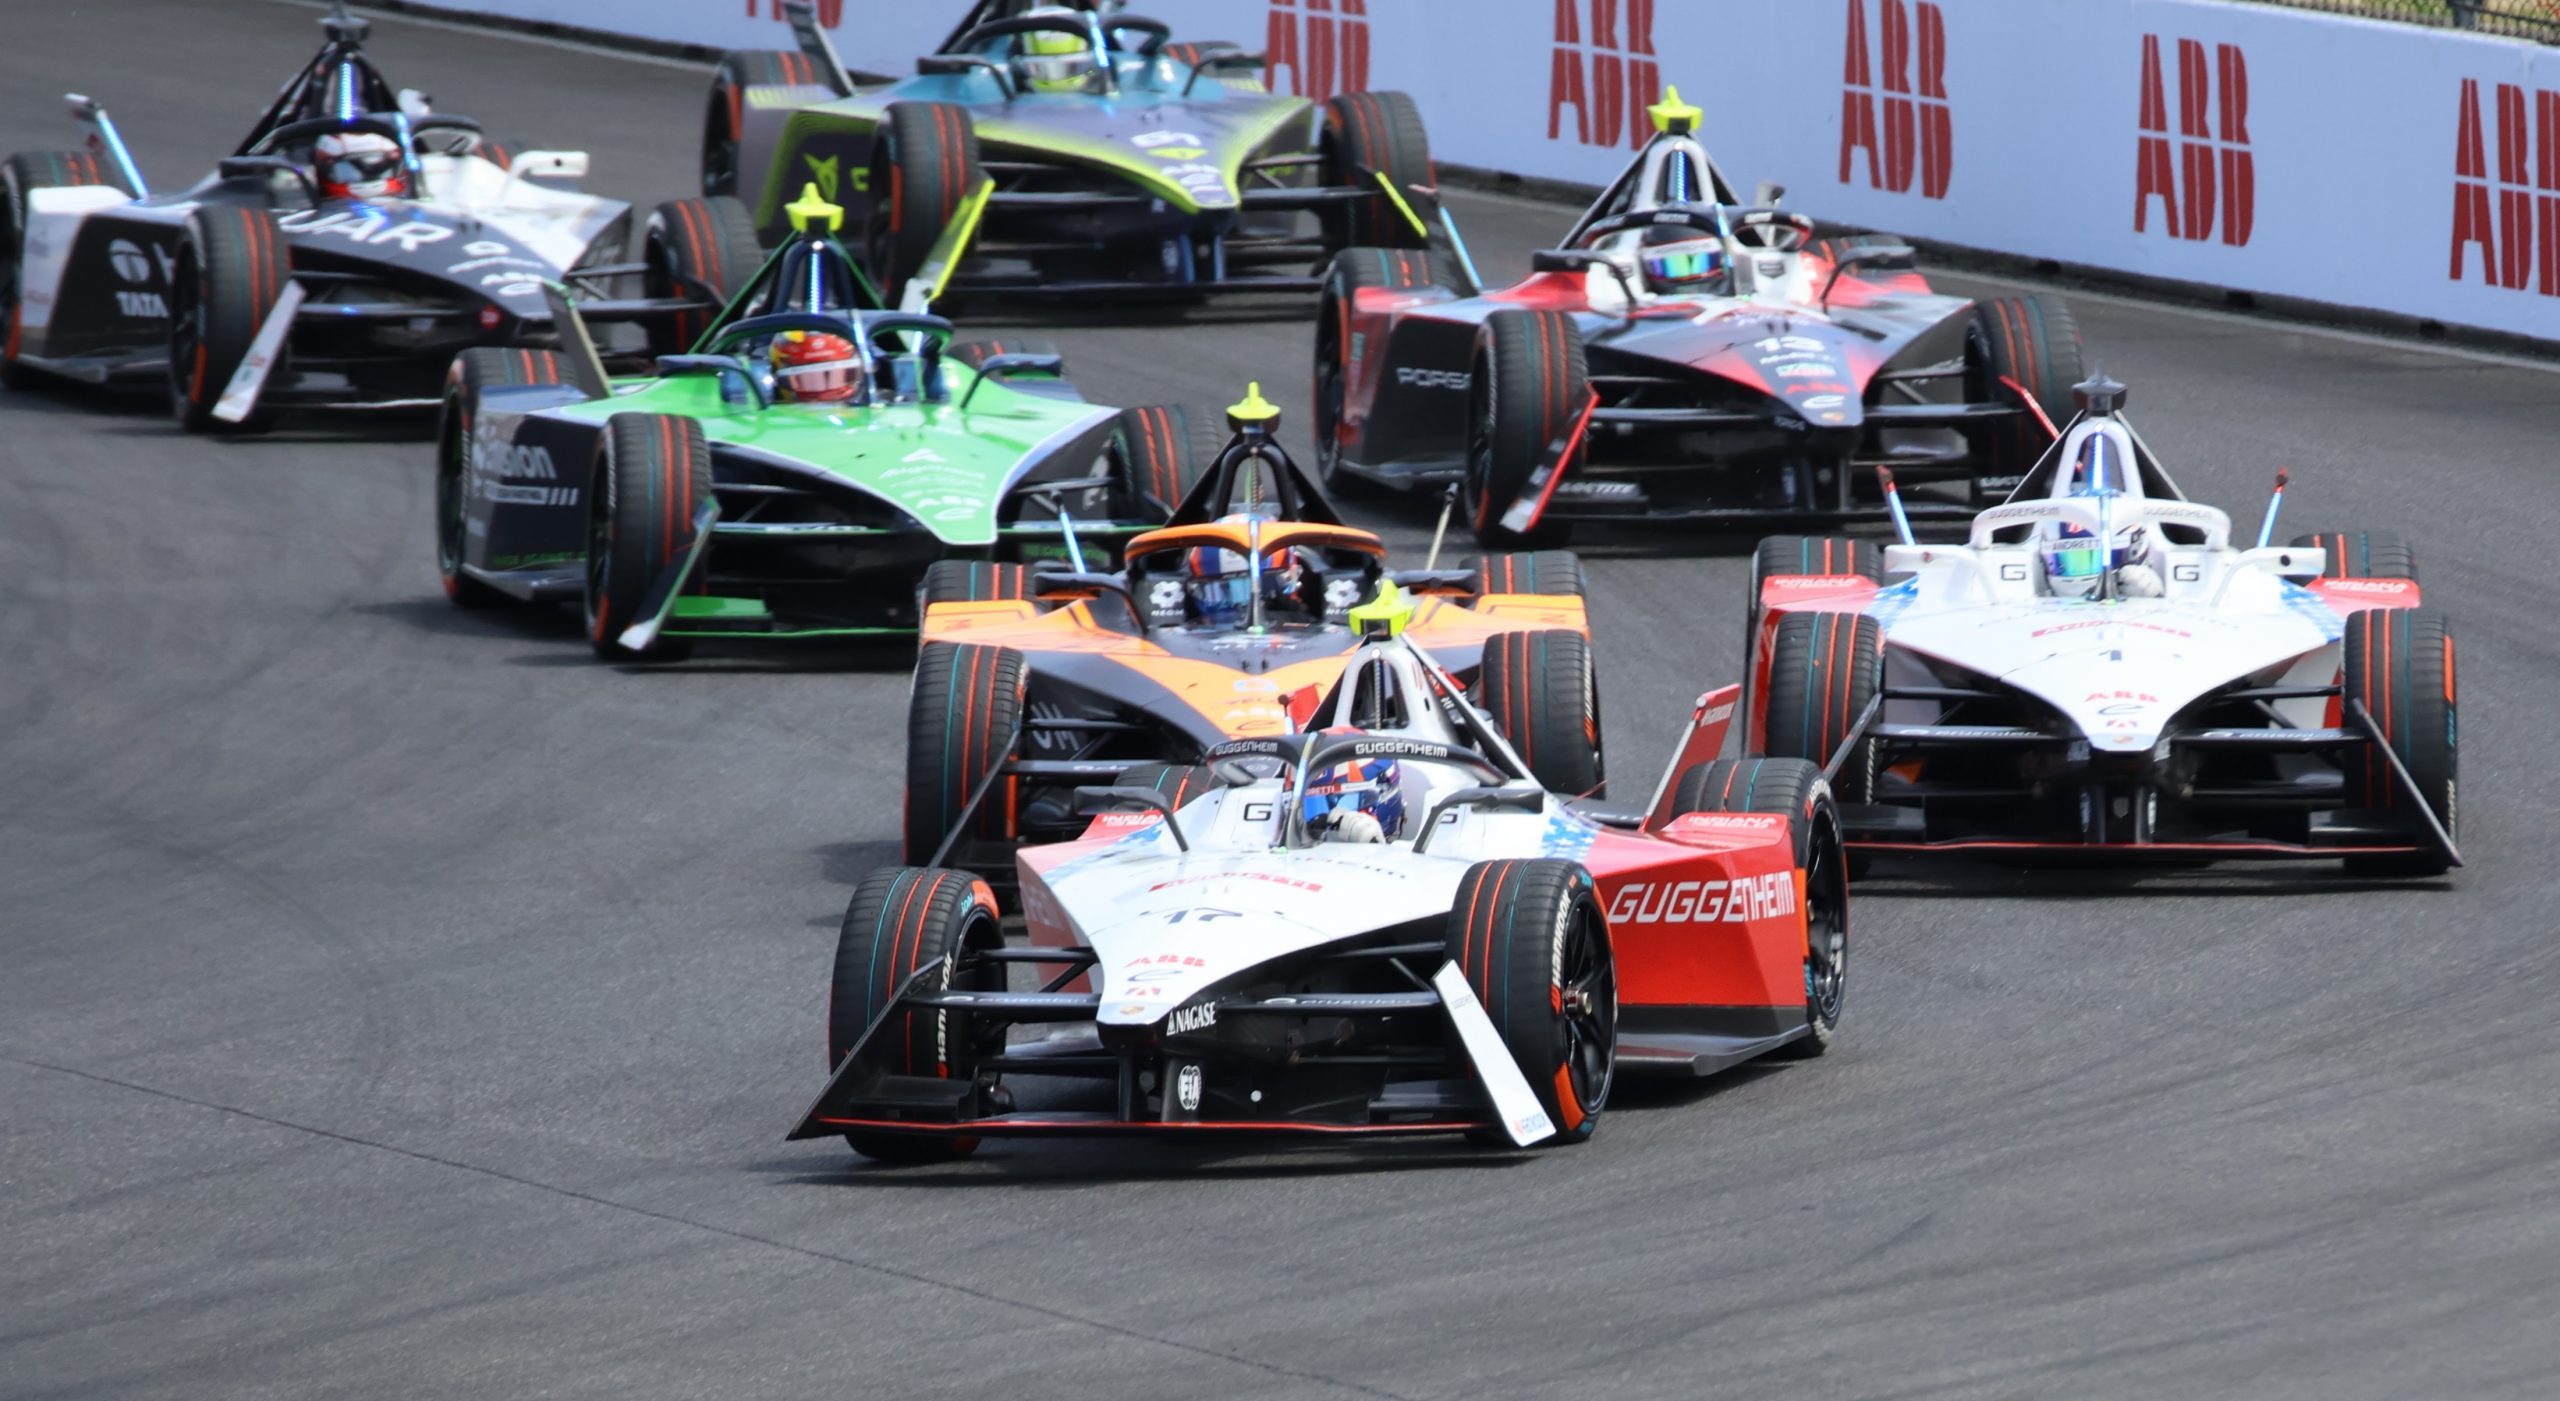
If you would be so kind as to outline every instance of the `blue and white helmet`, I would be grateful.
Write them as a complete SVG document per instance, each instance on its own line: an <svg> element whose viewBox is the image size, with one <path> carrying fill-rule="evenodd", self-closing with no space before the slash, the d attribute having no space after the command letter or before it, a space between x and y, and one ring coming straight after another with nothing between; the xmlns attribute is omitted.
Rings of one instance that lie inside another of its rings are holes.
<svg viewBox="0 0 2560 1401"><path fill-rule="evenodd" d="M1391 757L1346 761L1309 776L1303 791L1301 817L1306 830L1320 840L1381 842L1395 840L1406 816L1399 763Z"/></svg>

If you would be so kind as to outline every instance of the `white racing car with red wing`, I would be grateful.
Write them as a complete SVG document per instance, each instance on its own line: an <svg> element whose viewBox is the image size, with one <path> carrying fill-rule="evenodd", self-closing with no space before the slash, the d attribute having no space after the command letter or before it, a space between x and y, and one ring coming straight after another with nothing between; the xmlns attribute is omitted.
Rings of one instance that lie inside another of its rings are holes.
<svg viewBox="0 0 2560 1401"><path fill-rule="evenodd" d="M1820 763L1834 784L1854 853L2189 860L2330 858L2371 874L2437 875L2456 865L2458 740L2453 626L2423 602L2413 556L2397 537L2378 531L2317 534L2269 544L2285 485L2281 474L2254 546L2234 542L2226 513L2187 499L2122 414L2125 387L2101 376L2077 387L2080 412L2009 502L1976 515L1964 543L1897 545L1785 536L1761 544L1746 628L1753 652L1750 751Z"/></svg>

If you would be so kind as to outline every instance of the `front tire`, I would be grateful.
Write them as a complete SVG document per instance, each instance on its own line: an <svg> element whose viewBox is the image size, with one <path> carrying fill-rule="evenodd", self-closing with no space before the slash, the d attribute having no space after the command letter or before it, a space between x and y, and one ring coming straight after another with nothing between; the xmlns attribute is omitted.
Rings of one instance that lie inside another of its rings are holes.
<svg viewBox="0 0 2560 1401"><path fill-rule="evenodd" d="M1452 255L1434 250L1361 247L1338 251L1328 268L1320 299L1314 363L1314 427L1318 474L1326 490L1345 500L1370 499L1386 495L1386 488L1344 468L1342 435L1347 413L1349 378L1349 332L1358 291L1373 289L1404 291L1437 286L1464 296L1465 279Z"/></svg>
<svg viewBox="0 0 2560 1401"><path fill-rule="evenodd" d="M2328 532L2294 537L2290 542L2292 548L2321 548L2327 553L2323 577L2333 579L2403 579L2415 581L2419 578L2414 549L2394 531Z"/></svg>
<svg viewBox="0 0 2560 1401"><path fill-rule="evenodd" d="M1466 871L1453 901L1445 938L1447 956L1461 971L1557 1131L1554 1143L1585 1142L1595 1130L1614 1077L1619 995L1609 937L1589 872L1576 862L1545 858L1484 861ZM1495 1130L1481 1135L1487 1141L1509 1142Z"/></svg>
<svg viewBox="0 0 2560 1401"><path fill-rule="evenodd" d="M1478 336L1469 389L1470 409L1462 504L1477 540L1490 548L1513 549L1560 543L1568 532L1560 523L1545 522L1524 533L1504 526L1501 519L1524 492L1551 445L1571 433L1590 400L1586 352L1581 333L1571 318L1562 312L1509 308L1491 313Z"/></svg>
<svg viewBox="0 0 2560 1401"><path fill-rule="evenodd" d="M2364 705L2413 779L2416 791L2401 783L2389 762L2369 744L2357 746L2345 757L2345 800L2399 819L2417 855L2350 859L2348 868L2366 874L2420 878L2442 876L2451 868L2416 809L2423 802L2459 842L2458 747L2454 633L2448 618L2432 609L2368 609L2347 615L2343 654L2343 698Z"/></svg>
<svg viewBox="0 0 2560 1401"><path fill-rule="evenodd" d="M1827 1053L1837 1036L1844 1002L1846 957L1849 941L1848 866L1837 807L1817 765L1794 759L1717 760L1688 769L1675 792L1673 813L1764 813L1789 818L1796 867L1802 874L1806 928L1805 982L1808 1035L1781 1048L1780 1055L1811 1059Z"/></svg>
<svg viewBox="0 0 2560 1401"><path fill-rule="evenodd" d="M456 606L470 611L512 603L509 596L465 572L471 470L480 397L486 389L530 385L559 385L566 381L565 371L555 353L549 350L486 348L472 348L457 356L449 371L442 420L439 427L436 484L438 574L446 597Z"/></svg>
<svg viewBox="0 0 2560 1401"><path fill-rule="evenodd" d="M2016 404L2020 413L1971 429L1967 438L1975 460L1976 501L1986 505L1990 494L1979 487L1980 478L2021 478L2033 468L2052 440L2004 380L2025 391L2059 430L2076 412L2072 390L2085 377L2083 346L2075 317L2059 297L2024 295L1976 303L1968 336L1966 390L1972 402Z"/></svg>
<svg viewBox="0 0 2560 1401"><path fill-rule="evenodd" d="M1821 771L1850 734L1881 687L1883 652L1882 627L1873 619L1855 612L1791 613L1780 618L1772 645L1764 728L1766 757L1803 759ZM1832 784L1840 802L1852 804L1872 803L1877 777L1878 745L1870 737L1854 746Z"/></svg>
<svg viewBox="0 0 2560 1401"><path fill-rule="evenodd" d="M924 266L959 205L981 183L978 142L970 112L954 104L934 102L891 103L880 126L871 177L871 215L865 236L871 269L883 297L893 305L901 301L907 282Z"/></svg>
<svg viewBox="0 0 2560 1401"><path fill-rule="evenodd" d="M744 173L739 168L739 138L743 127L745 92L750 86L791 88L790 99L810 103L823 102L842 96L821 76L813 59L797 51L731 51L723 54L717 67L706 110L700 166L701 187L703 195L741 197Z"/></svg>
<svg viewBox="0 0 2560 1401"><path fill-rule="evenodd" d="M898 989L920 969L939 965L941 973L930 985L936 991L1001 992L1007 987L1003 963L975 956L1002 946L995 898L985 883L960 870L901 868L873 872L856 888L841 929L828 1008L828 1066L832 1073L892 1003ZM959 1013L935 1011L899 1013L882 1031L881 1059L886 1074L937 1079L975 1079L977 1061L1002 1048L1002 1029L977 1033ZM950 1161L974 1152L979 1140L968 1136L934 1137L858 1131L845 1134L848 1145L864 1156L893 1164Z"/></svg>
<svg viewBox="0 0 2560 1401"><path fill-rule="evenodd" d="M652 355L685 354L716 321L729 302L752 283L764 262L750 212L733 197L674 200L657 206L647 222L643 248L643 295L652 299L687 299L707 305L651 319L646 326Z"/></svg>
<svg viewBox="0 0 2560 1401"><path fill-rule="evenodd" d="M921 648L910 699L904 816L904 848L908 862L927 862L961 822L963 810L988 776L1010 761L1020 745L1015 732L1026 710L1027 666L1022 654L1009 648L932 641ZM1018 780L999 778L969 819L953 856L964 857L972 843L1012 843L1017 831Z"/></svg>
<svg viewBox="0 0 2560 1401"><path fill-rule="evenodd" d="M1180 509L1200 481L1200 470L1194 452L1187 412L1179 405L1156 405L1121 409L1112 442L1112 461L1126 494L1142 515L1166 521Z"/></svg>
<svg viewBox="0 0 2560 1401"><path fill-rule="evenodd" d="M696 420L668 415L625 413L607 420L602 454L589 490L589 537L584 612L587 633L597 656L610 661L674 661L690 653L687 642L659 637L643 650L627 648L618 637L636 621L654 583L690 550L696 512L712 498L711 457L703 430Z"/></svg>
<svg viewBox="0 0 2560 1401"><path fill-rule="evenodd" d="M1587 597L1587 574L1579 556L1567 550L1498 554L1469 560L1466 565L1474 571L1477 595L1492 594Z"/></svg>
<svg viewBox="0 0 2560 1401"><path fill-rule="evenodd" d="M1327 183L1335 187L1374 188L1377 175L1383 175L1402 193L1407 186L1435 187L1437 179L1426 131L1413 98L1401 92L1342 93L1326 100L1320 146ZM1429 233L1416 228L1382 191L1376 197L1329 209L1322 219L1326 241L1336 249L1358 245L1417 249L1430 247Z"/></svg>
<svg viewBox="0 0 2560 1401"><path fill-rule="evenodd" d="M273 425L275 410L261 406L238 425L214 417L214 411L289 279L291 269L282 236L264 210L214 204L190 214L180 247L170 293L170 395L174 415L188 432L261 432ZM281 348L268 387L285 373L285 350Z"/></svg>
<svg viewBox="0 0 2560 1401"><path fill-rule="evenodd" d="M1477 681L1483 708L1543 787L1567 798L1605 792L1605 770L1595 672L1588 641L1580 632L1562 629L1499 633L1486 641Z"/></svg>

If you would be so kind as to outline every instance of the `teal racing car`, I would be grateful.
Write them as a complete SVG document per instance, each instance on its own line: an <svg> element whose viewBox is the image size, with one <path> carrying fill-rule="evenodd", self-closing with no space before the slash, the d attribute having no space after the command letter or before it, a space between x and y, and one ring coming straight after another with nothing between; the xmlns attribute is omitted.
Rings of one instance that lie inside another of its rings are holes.
<svg viewBox="0 0 2560 1401"><path fill-rule="evenodd" d="M1015 298L1316 291L1326 259L1343 247L1428 248L1456 236L1431 199L1437 185L1426 133L1411 99L1401 92L1345 93L1321 103L1264 90L1261 57L1226 43L1172 43L1168 25L1084 1L978 0L939 51L918 60L914 76L869 82L848 71L802 0L788 0L801 48L724 55L705 112L703 191L743 199L768 240L786 233L785 203L807 181L854 213L870 268L891 286L912 275L964 196L986 178L996 186L958 291Z"/></svg>
<svg viewBox="0 0 2560 1401"><path fill-rule="evenodd" d="M649 250L668 276L721 307L682 353L658 357L652 375L609 379L568 294L551 290L561 350L469 350L450 370L437 455L437 548L445 593L464 608L578 598L596 652L613 660L675 660L709 637L848 638L913 633L919 619L918 581L932 561L951 558L1107 567L1126 539L1164 523L1197 479L1187 422L1180 407L1111 409L1083 402L1053 349L1034 341L956 342L950 321L922 312L966 242L985 193L972 197L898 305L890 305L836 237L845 215L810 188L791 208L795 234L759 265L734 200L678 201L650 231Z"/></svg>

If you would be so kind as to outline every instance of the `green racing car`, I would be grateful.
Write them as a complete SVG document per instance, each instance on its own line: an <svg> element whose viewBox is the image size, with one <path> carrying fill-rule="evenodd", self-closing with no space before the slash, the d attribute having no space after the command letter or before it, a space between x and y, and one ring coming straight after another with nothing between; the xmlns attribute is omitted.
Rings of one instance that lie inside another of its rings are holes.
<svg viewBox="0 0 2560 1401"><path fill-rule="evenodd" d="M463 608L579 598L595 650L610 660L674 660L708 637L849 638L913 633L919 619L918 578L940 558L1116 564L1120 543L1167 520L1197 479L1187 422L1180 407L1110 409L1083 402L1053 349L1037 342L955 342L951 322L924 312L969 238L984 191L969 199L897 306L890 305L838 240L844 214L810 188L791 208L794 235L761 261L735 200L678 201L650 229L650 258L721 311L650 375L609 379L565 289L551 290L561 350L471 349L450 370L437 454L437 543L444 592Z"/></svg>

